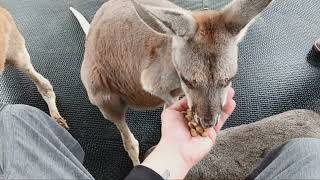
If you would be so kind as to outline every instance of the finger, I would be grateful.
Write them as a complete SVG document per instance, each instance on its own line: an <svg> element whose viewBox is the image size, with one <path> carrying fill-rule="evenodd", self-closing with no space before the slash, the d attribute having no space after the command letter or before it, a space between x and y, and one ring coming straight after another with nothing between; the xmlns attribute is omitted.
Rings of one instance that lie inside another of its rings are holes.
<svg viewBox="0 0 320 180"><path fill-rule="evenodd" d="M220 119L214 129L215 129L217 133L219 133L222 127L226 121L230 116L234 110L236 106L236 104L234 100L231 100L230 103L226 104L224 108L224 111L223 111Z"/></svg>
<svg viewBox="0 0 320 180"><path fill-rule="evenodd" d="M178 111L183 111L188 109L187 99L185 97L180 100L176 102L172 105L169 107L167 108L170 109Z"/></svg>
<svg viewBox="0 0 320 180"><path fill-rule="evenodd" d="M227 114L231 114L234 110L236 105L235 101L231 98L227 101L227 102L222 109L222 113Z"/></svg>
<svg viewBox="0 0 320 180"><path fill-rule="evenodd" d="M223 108L221 116L215 128L218 132L219 132L222 127L223 126L225 122L232 113L234 111L236 104L234 100L232 98L234 97L235 93L234 89L231 87L228 92L226 103L224 107Z"/></svg>
<svg viewBox="0 0 320 180"><path fill-rule="evenodd" d="M229 89L227 97L227 102L231 100L231 98L232 100L235 94L235 91L232 87L230 88Z"/></svg>

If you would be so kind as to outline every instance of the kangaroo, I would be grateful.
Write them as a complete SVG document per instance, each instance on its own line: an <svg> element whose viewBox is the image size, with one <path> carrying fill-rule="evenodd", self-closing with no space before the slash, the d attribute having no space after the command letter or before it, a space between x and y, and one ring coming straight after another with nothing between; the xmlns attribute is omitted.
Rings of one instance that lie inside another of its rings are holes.
<svg viewBox="0 0 320 180"><path fill-rule="evenodd" d="M271 0L235 0L220 11L188 11L166 0L109 0L98 10L90 25L79 12L72 8L71 10L77 18L86 34L86 38L84 58L81 69L81 79L86 90L91 103L99 108L104 117L114 123L120 131L125 149L128 153L134 165L139 165L139 144L129 129L125 120L125 115L128 107L140 110L153 109L164 105L170 105L183 93L186 97L190 108L193 113L195 121L205 129L215 125L220 116L232 80L235 76L237 71L238 48L237 44L245 34L247 28L259 13L268 6Z"/></svg>
<svg viewBox="0 0 320 180"><path fill-rule="evenodd" d="M0 8L0 73L2 74L5 69L5 65L9 64L20 70L28 75L30 79L34 82L38 90L43 98L47 104L50 112L51 117L60 125L65 128L69 128L68 124L67 124L65 119L61 117L56 105L56 97L52 86L50 82L35 70L31 63L30 56L26 48L25 44L25 40L19 31L15 23L13 18L7 10L1 7Z"/></svg>

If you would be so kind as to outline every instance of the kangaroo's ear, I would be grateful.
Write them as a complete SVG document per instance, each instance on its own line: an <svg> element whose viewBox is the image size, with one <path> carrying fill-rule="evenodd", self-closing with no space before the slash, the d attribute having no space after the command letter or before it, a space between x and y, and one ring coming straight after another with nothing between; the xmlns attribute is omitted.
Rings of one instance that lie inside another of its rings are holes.
<svg viewBox="0 0 320 180"><path fill-rule="evenodd" d="M227 28L232 34L236 35L249 24L250 20L251 21L257 16L269 5L272 0L234 0L222 10L222 14Z"/></svg>
<svg viewBox="0 0 320 180"><path fill-rule="evenodd" d="M150 28L159 33L171 35L175 35L183 37L193 37L196 32L197 28L197 24L195 20L191 14L191 12L182 9L176 10L178 9L169 9L142 5L134 0L132 2L138 15Z"/></svg>

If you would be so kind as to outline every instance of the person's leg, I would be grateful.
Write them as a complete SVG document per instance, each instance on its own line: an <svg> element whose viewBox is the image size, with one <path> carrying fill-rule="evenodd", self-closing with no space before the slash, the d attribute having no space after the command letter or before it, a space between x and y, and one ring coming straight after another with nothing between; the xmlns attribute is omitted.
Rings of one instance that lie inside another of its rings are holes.
<svg viewBox="0 0 320 180"><path fill-rule="evenodd" d="M268 154L266 158L262 162L248 177L247 179L254 179L258 180L271 179L320 179L320 139L308 138L300 138L298 139L293 139L286 143L278 147Z"/></svg>
<svg viewBox="0 0 320 180"><path fill-rule="evenodd" d="M0 180L4 179L4 170L3 172L4 166L4 160L3 162L4 157L4 153L3 151L4 147L2 141L3 141L1 137L2 137L1 129L2 125L1 119L0 121ZM1 114L1 110L5 107L3 106L5 105L0 103L0 112Z"/></svg>
<svg viewBox="0 0 320 180"><path fill-rule="evenodd" d="M62 128L45 113L38 109L24 105L7 105L0 109L0 168L2 172L4 179L94 179L83 166L82 163L84 156L84 152L79 144L66 130Z"/></svg>

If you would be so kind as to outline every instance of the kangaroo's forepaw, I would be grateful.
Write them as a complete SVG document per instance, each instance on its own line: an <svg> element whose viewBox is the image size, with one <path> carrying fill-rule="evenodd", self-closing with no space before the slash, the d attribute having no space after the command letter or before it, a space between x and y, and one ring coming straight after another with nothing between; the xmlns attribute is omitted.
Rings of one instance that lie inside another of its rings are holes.
<svg viewBox="0 0 320 180"><path fill-rule="evenodd" d="M58 124L64 128L69 129L69 127L65 119L61 117L62 116L58 113L56 113L52 115L52 117Z"/></svg>

